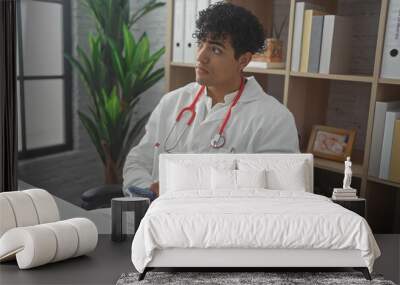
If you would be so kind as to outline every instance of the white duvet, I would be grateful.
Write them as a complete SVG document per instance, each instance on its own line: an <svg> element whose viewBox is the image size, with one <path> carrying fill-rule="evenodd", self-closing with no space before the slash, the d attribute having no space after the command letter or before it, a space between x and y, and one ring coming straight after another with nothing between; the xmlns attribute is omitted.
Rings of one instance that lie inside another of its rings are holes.
<svg viewBox="0 0 400 285"><path fill-rule="evenodd" d="M210 193L190 191L166 193L154 201L141 222L132 244L132 261L136 269L141 273L152 258L155 249L176 248L259 248L344 249L359 249L367 267L371 273L374 261L380 255L380 251L373 236L370 228L364 218L332 202L326 197L305 192L295 191L285 191L258 189L239 190L241 191L228 192Z"/></svg>

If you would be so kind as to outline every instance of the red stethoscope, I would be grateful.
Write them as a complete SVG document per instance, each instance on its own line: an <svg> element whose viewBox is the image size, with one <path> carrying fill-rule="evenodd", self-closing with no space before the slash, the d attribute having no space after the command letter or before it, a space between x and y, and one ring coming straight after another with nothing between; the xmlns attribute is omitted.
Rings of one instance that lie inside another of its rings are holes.
<svg viewBox="0 0 400 285"><path fill-rule="evenodd" d="M164 145L164 150L167 152L171 152L175 149L182 137L186 130L190 127L194 120L196 115L195 108L196 104L206 88L203 84L198 91L194 99L190 105L182 109L179 113L173 126L169 132L165 140ZM231 103L217 134L214 135L211 140L211 147L217 149L223 147L225 143L225 138L223 133L231 114L231 109L236 105L242 95L244 88L245 79L242 77L239 89L236 95ZM192 114L186 124L187 125L178 137L176 141L172 146L168 146L171 135L185 112L189 112Z"/></svg>

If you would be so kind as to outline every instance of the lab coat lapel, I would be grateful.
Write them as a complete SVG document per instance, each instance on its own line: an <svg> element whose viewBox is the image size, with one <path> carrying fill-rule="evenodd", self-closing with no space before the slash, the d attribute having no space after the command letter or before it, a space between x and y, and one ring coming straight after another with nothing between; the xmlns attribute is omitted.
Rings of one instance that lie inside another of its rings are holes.
<svg viewBox="0 0 400 285"><path fill-rule="evenodd" d="M242 104L244 104L260 99L260 96L265 96L264 92L262 88L257 82L254 77L249 77L248 79L247 77L247 82L243 91L243 93L238 102L236 106L232 108L232 114L236 108ZM219 109L214 112L210 112L207 117L204 121L203 123L213 122L214 121L219 120L223 120L230 107L230 103L222 108Z"/></svg>

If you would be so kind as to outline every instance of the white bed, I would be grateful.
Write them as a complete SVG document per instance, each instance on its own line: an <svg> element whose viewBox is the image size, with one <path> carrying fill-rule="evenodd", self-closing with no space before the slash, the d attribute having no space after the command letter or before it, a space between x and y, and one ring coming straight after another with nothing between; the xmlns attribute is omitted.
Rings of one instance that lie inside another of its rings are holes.
<svg viewBox="0 0 400 285"><path fill-rule="evenodd" d="M370 278L374 261L381 254L366 220L358 215L332 202L328 198L313 194L313 157L309 154L161 154L159 167L160 179L160 197L153 202L141 223L132 243L132 261L137 270L142 273L141 280L149 269L157 267L330 267L352 267L361 269L366 278Z"/></svg>

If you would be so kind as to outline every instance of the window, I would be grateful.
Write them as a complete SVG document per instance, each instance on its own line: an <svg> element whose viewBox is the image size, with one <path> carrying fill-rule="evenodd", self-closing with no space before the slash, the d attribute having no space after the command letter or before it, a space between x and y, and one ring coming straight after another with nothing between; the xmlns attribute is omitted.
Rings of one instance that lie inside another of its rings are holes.
<svg viewBox="0 0 400 285"><path fill-rule="evenodd" d="M35 157L72 149L72 114L71 69L63 54L71 54L71 34L70 27L71 5L69 0L17 0L17 84L18 106L18 143L19 159Z"/></svg>

